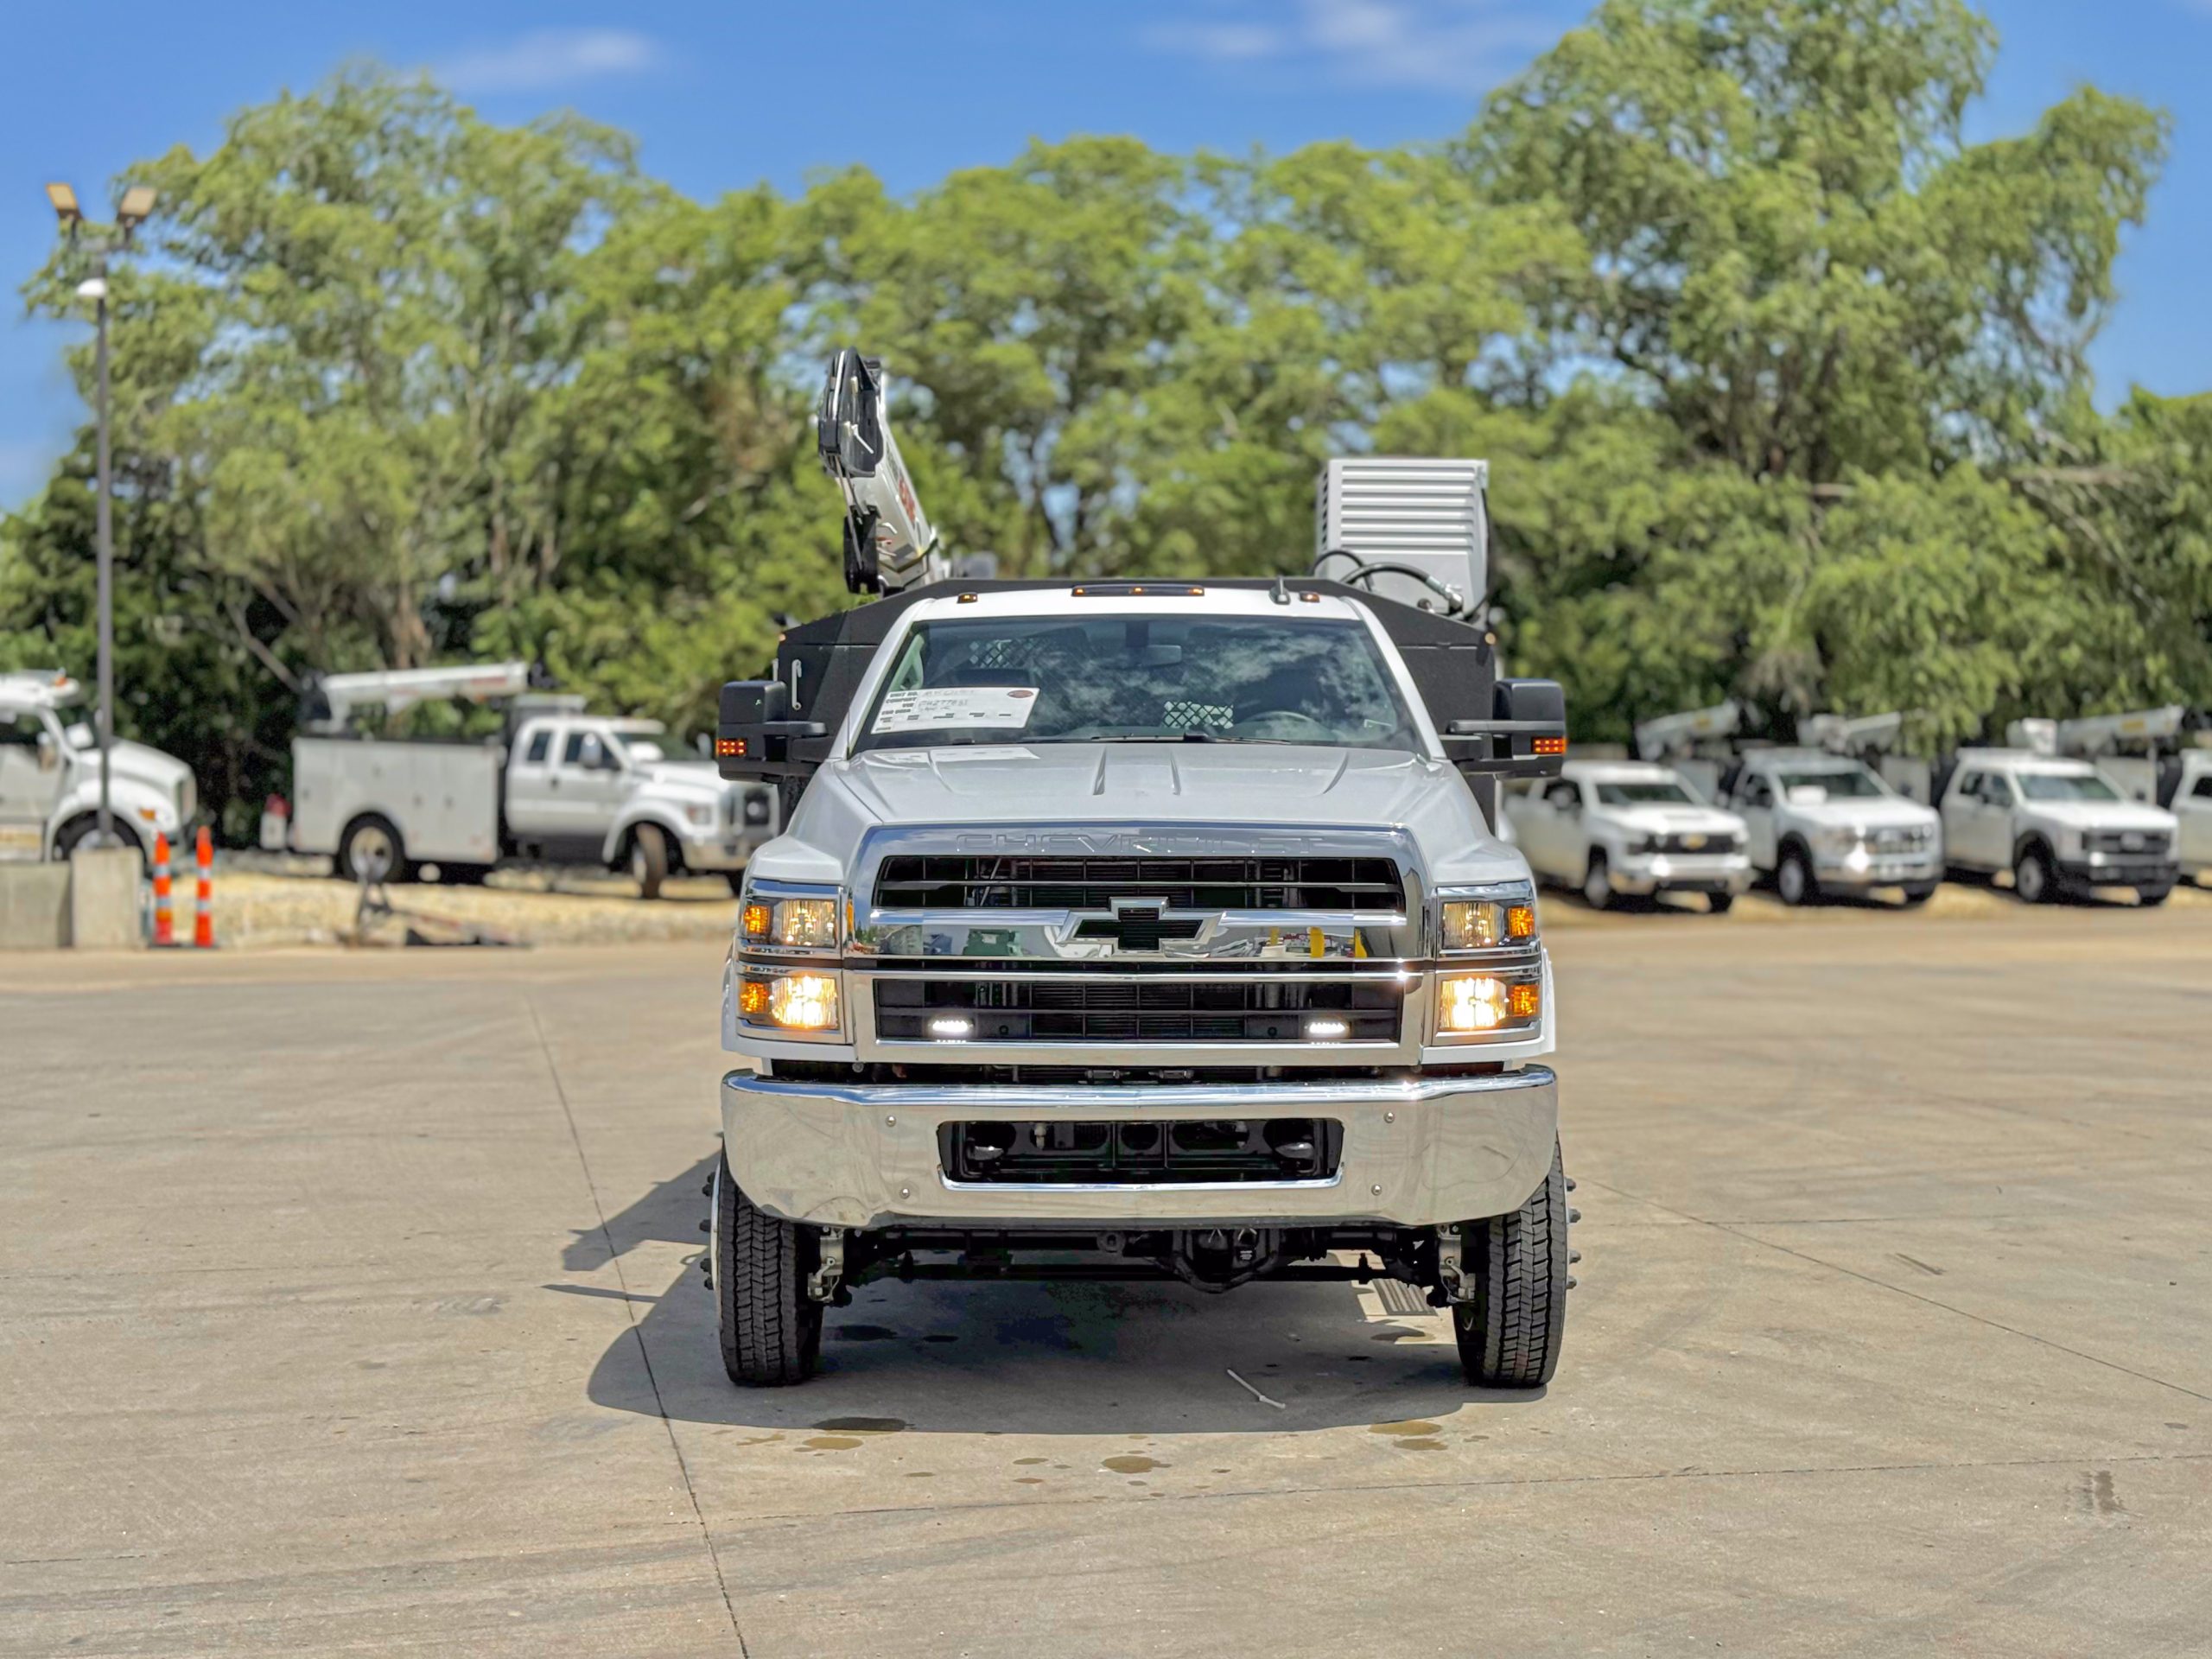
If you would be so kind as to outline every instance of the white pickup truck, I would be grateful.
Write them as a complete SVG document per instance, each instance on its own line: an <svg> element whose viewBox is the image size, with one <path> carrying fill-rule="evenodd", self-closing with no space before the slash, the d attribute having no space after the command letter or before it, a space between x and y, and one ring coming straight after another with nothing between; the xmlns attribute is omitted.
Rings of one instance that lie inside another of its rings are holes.
<svg viewBox="0 0 2212 1659"><path fill-rule="evenodd" d="M1559 779L1506 797L1504 810L1517 841L1538 879L1579 888L1592 908L1605 908L1618 894L1703 893L1714 913L1726 912L1751 880L1744 820L1703 802L1674 768L1645 761L1567 761Z"/></svg>
<svg viewBox="0 0 2212 1659"><path fill-rule="evenodd" d="M1751 863L1758 873L1771 874L1783 902L1794 906L1838 893L1862 895L1885 886L1901 888L1907 906L1926 902L1942 880L1944 868L1942 827L1936 811L1899 795L1860 760L1818 750L1749 750L1732 764L1721 783L1722 798L1747 824Z"/></svg>
<svg viewBox="0 0 2212 1659"><path fill-rule="evenodd" d="M2132 800L2088 760L2045 755L2023 749L1971 749L1960 752L1937 792L1948 862L1976 875L2011 870L2016 893L2024 902L2042 903L2094 887L2132 887L2143 905L2163 904L2177 879L2177 820L2173 813Z"/></svg>
<svg viewBox="0 0 2212 1659"><path fill-rule="evenodd" d="M82 721L64 721L63 713L82 697L79 683L57 670L0 673L0 861L64 860L97 830L101 762L92 727ZM136 742L118 741L110 747L110 802L113 827L126 843L149 855L157 833L179 841L197 809L196 784L189 766L171 756Z"/></svg>
<svg viewBox="0 0 2212 1659"><path fill-rule="evenodd" d="M2181 871L2202 886L2212 870L2212 749L2193 748L2171 759L2161 767L2157 786L2158 803L2174 814L2177 823L2177 849Z"/></svg>
<svg viewBox="0 0 2212 1659"><path fill-rule="evenodd" d="M750 849L775 833L775 791L766 785L725 785L709 760L670 760L662 751L659 722L588 714L575 697L512 697L503 732L493 741L391 741L345 731L295 737L294 795L288 824L281 817L264 827L264 846L298 853L331 855L340 874L353 880L375 872L397 880L431 863L447 882L478 880L507 858L630 869L645 898L656 898L671 874L721 874L735 892ZM505 696L502 681L490 677L477 684L433 687L429 695Z"/></svg>

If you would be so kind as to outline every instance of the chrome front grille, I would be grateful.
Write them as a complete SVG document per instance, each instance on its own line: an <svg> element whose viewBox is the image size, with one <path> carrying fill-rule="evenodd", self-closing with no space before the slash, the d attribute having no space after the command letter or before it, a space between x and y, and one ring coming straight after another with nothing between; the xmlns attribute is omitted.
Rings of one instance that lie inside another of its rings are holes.
<svg viewBox="0 0 2212 1659"><path fill-rule="evenodd" d="M1139 897L1158 900L1169 910L1400 912L1406 899L1398 863L1386 856L1042 856L908 853L886 857L877 874L874 903L886 910L1106 910L1116 899Z"/></svg>
<svg viewBox="0 0 2212 1659"><path fill-rule="evenodd" d="M2157 857L2164 857L2170 849L2170 837L2163 831L2126 830L2088 831L2084 836L2085 850L2105 854Z"/></svg>
<svg viewBox="0 0 2212 1659"><path fill-rule="evenodd" d="M1731 832L1688 832L1670 834L1658 837L1658 852L1673 855L1724 855L1735 854L1740 848L1739 839Z"/></svg>
<svg viewBox="0 0 2212 1659"><path fill-rule="evenodd" d="M1923 850L1932 843L1934 830L1927 825L1885 826L1872 830L1866 837L1868 844L1877 850L1885 852L1915 852Z"/></svg>

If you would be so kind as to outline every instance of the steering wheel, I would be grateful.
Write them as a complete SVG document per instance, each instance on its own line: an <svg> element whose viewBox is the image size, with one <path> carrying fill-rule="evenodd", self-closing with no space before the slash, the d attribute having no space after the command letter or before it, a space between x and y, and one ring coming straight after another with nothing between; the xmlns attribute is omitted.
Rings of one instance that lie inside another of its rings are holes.
<svg viewBox="0 0 2212 1659"><path fill-rule="evenodd" d="M1335 742L1337 734L1334 728L1323 721L1299 710L1287 709L1267 711L1237 723L1236 730L1239 735L1249 735L1262 728L1272 728L1277 722L1295 721L1307 731L1327 741ZM1284 735L1294 737L1300 734L1292 733Z"/></svg>

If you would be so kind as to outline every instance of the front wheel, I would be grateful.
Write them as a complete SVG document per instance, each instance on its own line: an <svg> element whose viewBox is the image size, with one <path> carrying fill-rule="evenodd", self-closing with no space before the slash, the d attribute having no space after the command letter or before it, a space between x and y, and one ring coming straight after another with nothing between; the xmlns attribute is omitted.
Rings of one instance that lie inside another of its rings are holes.
<svg viewBox="0 0 2212 1659"><path fill-rule="evenodd" d="M1920 883L1908 886L1904 889L1903 897L1904 906L1909 908L1924 906L1935 893L1936 883Z"/></svg>
<svg viewBox="0 0 2212 1659"><path fill-rule="evenodd" d="M1605 910L1611 902L1613 896L1608 864L1603 852L1592 852L1590 856L1582 888L1582 894L1587 905L1594 910Z"/></svg>
<svg viewBox="0 0 2212 1659"><path fill-rule="evenodd" d="M2049 903L2056 895L2056 881L2049 855L2039 846L2031 845L2022 849L2016 858L2014 871L2015 893L2021 901L2032 905Z"/></svg>
<svg viewBox="0 0 2212 1659"><path fill-rule="evenodd" d="M2139 905L2143 907L2154 907L2163 905L2171 895L2171 887L2168 885L2139 888L2137 893Z"/></svg>
<svg viewBox="0 0 2212 1659"><path fill-rule="evenodd" d="M1725 915L1730 912L1735 900L1735 894L1728 892L1717 892L1707 894L1707 906L1709 913L1716 915Z"/></svg>
<svg viewBox="0 0 2212 1659"><path fill-rule="evenodd" d="M1561 1346L1568 1285L1568 1208L1560 1154L1557 1143L1547 1179L1515 1213L1465 1224L1465 1269L1475 1283L1474 1297L1453 1305L1454 1332L1466 1381L1478 1387L1523 1389L1543 1387L1554 1375Z"/></svg>
<svg viewBox="0 0 2212 1659"><path fill-rule="evenodd" d="M655 824L640 824L632 831L630 860L631 873L639 886L641 898L649 901L659 898L669 870L669 851L666 834Z"/></svg>
<svg viewBox="0 0 2212 1659"><path fill-rule="evenodd" d="M824 1307L808 1295L807 1281L817 1264L818 1243L813 1230L766 1214L740 1191L725 1161L720 1163L713 1185L710 1248L720 1347L730 1381L747 1387L788 1386L811 1376L818 1363Z"/></svg>
<svg viewBox="0 0 2212 1659"><path fill-rule="evenodd" d="M1808 858L1802 849L1792 847L1784 852L1777 872L1777 885L1778 894L1785 905L1795 907L1802 906L1818 898L1818 884Z"/></svg>

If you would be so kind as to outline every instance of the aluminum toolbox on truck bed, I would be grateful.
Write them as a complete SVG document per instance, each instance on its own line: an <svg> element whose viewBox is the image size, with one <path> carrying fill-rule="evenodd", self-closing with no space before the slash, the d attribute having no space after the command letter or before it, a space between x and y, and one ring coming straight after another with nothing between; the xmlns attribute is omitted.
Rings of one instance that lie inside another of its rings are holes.
<svg viewBox="0 0 2212 1659"><path fill-rule="evenodd" d="M311 854L335 854L347 826L364 815L375 814L396 826L409 860L491 864L498 859L503 746L473 742L389 741L369 738L299 736L294 740L295 788L292 850Z"/></svg>

